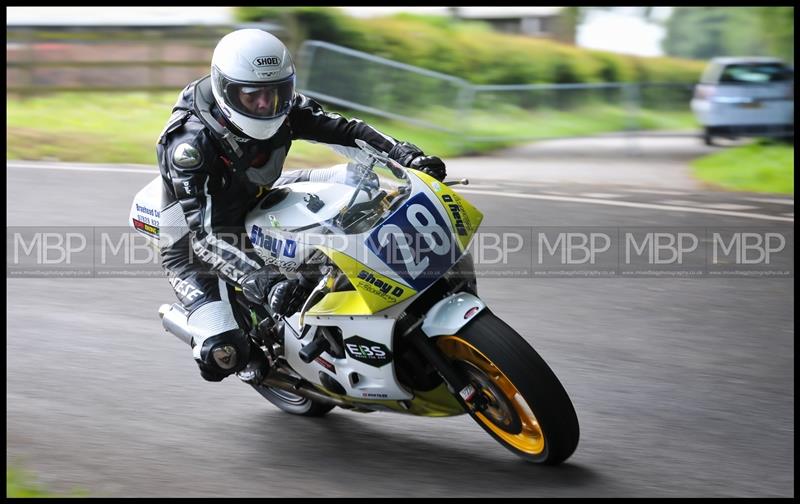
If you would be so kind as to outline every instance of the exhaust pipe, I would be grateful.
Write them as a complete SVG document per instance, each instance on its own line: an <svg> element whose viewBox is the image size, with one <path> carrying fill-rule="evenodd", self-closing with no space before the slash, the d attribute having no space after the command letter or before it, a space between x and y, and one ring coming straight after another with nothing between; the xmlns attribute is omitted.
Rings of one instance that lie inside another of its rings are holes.
<svg viewBox="0 0 800 504"><path fill-rule="evenodd" d="M339 406L352 407L352 405L342 400L325 395L306 382L272 368L261 384L281 389L307 398L323 402L332 403ZM163 327L169 332L190 346L193 338L188 326L186 312L178 304L162 304L158 310L158 314L161 319Z"/></svg>
<svg viewBox="0 0 800 504"><path fill-rule="evenodd" d="M162 304L159 308L158 313L164 328L186 344L191 346L193 336L188 326L186 313L182 308L175 304Z"/></svg>
<svg viewBox="0 0 800 504"><path fill-rule="evenodd" d="M261 384L267 386L284 390L309 399L330 403L347 408L352 408L352 405L339 399L328 396L318 391L308 383L276 369L272 368ZM186 344L191 345L193 337L188 327L186 311L176 304L162 304L158 310L158 314L161 319L164 328Z"/></svg>
<svg viewBox="0 0 800 504"><path fill-rule="evenodd" d="M260 385L281 389L306 398L328 403L347 408L352 408L351 404L340 399L328 396L318 391L309 383L272 368Z"/></svg>
<svg viewBox="0 0 800 504"><path fill-rule="evenodd" d="M312 389L308 386L304 384L296 387L292 386L281 380L277 379L265 379L262 384L270 387L282 389L297 395L310 399L322 402L333 404L347 408L352 407L349 403L327 396Z"/></svg>

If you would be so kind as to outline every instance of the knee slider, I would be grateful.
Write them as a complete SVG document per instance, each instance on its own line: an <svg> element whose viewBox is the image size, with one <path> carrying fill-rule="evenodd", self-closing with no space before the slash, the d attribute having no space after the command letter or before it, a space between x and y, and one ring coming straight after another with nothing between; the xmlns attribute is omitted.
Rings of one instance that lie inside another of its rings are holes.
<svg viewBox="0 0 800 504"><path fill-rule="evenodd" d="M196 359L200 368L208 374L224 377L239 371L247 365L250 355L250 345L248 339L242 331L237 329L209 337L202 341L199 353L199 360L196 352Z"/></svg>

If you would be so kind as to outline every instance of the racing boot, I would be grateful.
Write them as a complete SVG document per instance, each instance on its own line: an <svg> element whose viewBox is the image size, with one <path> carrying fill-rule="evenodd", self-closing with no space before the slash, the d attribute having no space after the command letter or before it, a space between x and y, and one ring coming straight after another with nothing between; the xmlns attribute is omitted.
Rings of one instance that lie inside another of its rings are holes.
<svg viewBox="0 0 800 504"><path fill-rule="evenodd" d="M266 376L269 370L269 362L263 350L251 340L250 343L250 357L248 363L237 375L241 380L248 384L257 385L261 383Z"/></svg>

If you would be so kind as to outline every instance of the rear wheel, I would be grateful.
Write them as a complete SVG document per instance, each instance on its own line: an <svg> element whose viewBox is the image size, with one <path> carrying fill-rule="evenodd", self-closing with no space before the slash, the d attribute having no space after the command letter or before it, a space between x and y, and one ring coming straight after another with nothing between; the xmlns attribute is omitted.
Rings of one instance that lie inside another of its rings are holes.
<svg viewBox="0 0 800 504"><path fill-rule="evenodd" d="M713 139L712 133L710 128L705 128L703 136L704 145L711 146L715 145Z"/></svg>
<svg viewBox="0 0 800 504"><path fill-rule="evenodd" d="M288 413L302 416L315 417L323 416L335 407L335 405L312 400L284 390L260 385L251 384L251 386L265 398L280 409Z"/></svg>
<svg viewBox="0 0 800 504"><path fill-rule="evenodd" d="M484 311L456 335L439 337L436 344L446 357L469 378L470 382L483 394L487 405L482 411L470 410L470 415L484 430L505 447L527 461L551 465L560 464L576 450L579 438L579 425L572 403L559 380L541 357L519 334L488 310Z"/></svg>

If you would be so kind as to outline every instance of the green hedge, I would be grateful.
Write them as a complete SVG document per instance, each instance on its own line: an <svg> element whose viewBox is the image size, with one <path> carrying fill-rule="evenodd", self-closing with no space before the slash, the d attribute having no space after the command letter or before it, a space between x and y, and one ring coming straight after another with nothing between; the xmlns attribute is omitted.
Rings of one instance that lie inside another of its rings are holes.
<svg viewBox="0 0 800 504"><path fill-rule="evenodd" d="M351 18L337 9L329 7L304 7L286 8L264 7L241 7L236 10L238 20L249 22L269 20L286 27L290 48L296 49L306 39L321 40L421 67L460 77L475 84L574 83L613 82L678 82L689 83L697 81L705 65L704 61L660 57L656 58L639 57L579 48L545 39L503 34L491 31L484 23L458 21L445 17L402 14L389 17L366 19Z"/></svg>

